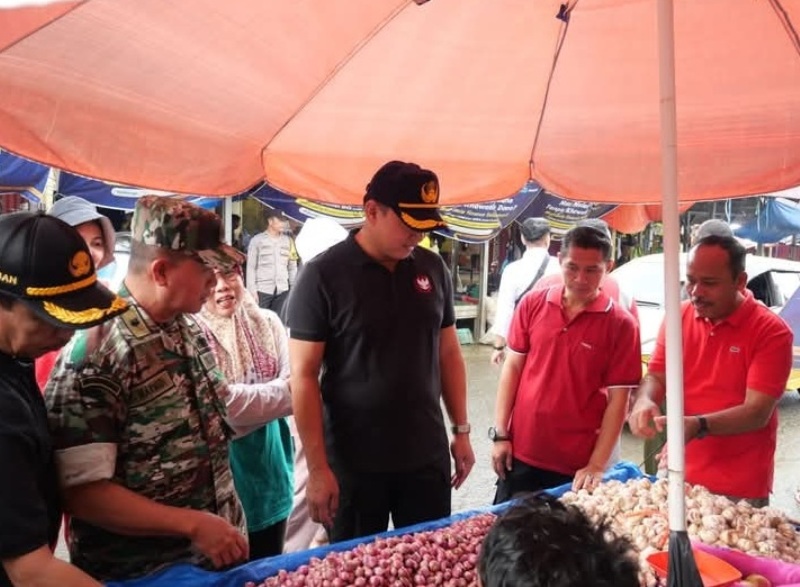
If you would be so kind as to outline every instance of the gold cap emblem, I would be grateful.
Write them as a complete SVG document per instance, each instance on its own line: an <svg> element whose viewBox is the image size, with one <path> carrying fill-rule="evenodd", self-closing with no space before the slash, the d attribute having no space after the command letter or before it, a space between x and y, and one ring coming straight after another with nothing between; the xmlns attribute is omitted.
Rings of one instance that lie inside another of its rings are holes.
<svg viewBox="0 0 800 587"><path fill-rule="evenodd" d="M421 191L421 198L424 203L429 204L437 204L439 197L439 190L438 181L432 180L427 182L422 186Z"/></svg>
<svg viewBox="0 0 800 587"><path fill-rule="evenodd" d="M78 278L90 274L92 271L92 261L89 255L84 251L78 251L72 258L69 264L69 272L73 277Z"/></svg>

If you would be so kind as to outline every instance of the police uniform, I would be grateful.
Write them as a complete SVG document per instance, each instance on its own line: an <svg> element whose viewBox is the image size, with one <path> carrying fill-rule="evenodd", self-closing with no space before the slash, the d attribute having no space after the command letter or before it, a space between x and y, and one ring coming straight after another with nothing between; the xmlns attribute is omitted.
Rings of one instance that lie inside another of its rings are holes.
<svg viewBox="0 0 800 587"><path fill-rule="evenodd" d="M228 460L228 441L232 434L225 421L225 384L203 332L191 316L180 315L169 322L156 324L123 287L120 294L130 305L129 310L97 332L74 337L57 362L46 391L50 423L63 485L74 486L106 478L144 497L165 505L204 511L221 516L244 533L244 515L235 492ZM119 580L149 573L180 561L210 568L212 562L193 549L188 538L122 535L74 518L71 522L70 551L72 562L99 580ZM134 241L186 251L208 259L211 244L218 239L218 226L206 226L205 210L158 199L139 202L134 220ZM227 249L210 255L225 256Z"/></svg>

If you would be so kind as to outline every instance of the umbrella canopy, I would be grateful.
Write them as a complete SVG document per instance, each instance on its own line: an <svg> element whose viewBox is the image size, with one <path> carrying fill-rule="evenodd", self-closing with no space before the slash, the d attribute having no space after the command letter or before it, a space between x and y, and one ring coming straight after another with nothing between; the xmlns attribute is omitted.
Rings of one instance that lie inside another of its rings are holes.
<svg viewBox="0 0 800 587"><path fill-rule="evenodd" d="M620 203L661 201L657 48L655 0L572 0L558 19L562 0L435 0L419 6L408 0L297 1L257 0L90 0L0 11L0 143L22 156L93 177L176 192L215 195L240 193L264 178L286 193L342 204L360 204L368 177L387 159L413 159L440 174L444 203L468 203L511 196L533 177L548 191L570 199ZM798 1L748 2L677 0L675 14L677 118L681 200L688 201L761 193L800 184L800 92L799 42L793 23L800 10Z"/></svg>

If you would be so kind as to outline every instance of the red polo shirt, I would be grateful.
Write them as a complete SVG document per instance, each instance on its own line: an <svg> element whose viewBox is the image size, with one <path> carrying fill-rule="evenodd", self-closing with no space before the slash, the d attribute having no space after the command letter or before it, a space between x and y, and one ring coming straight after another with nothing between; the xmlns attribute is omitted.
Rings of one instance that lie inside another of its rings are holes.
<svg viewBox="0 0 800 587"><path fill-rule="evenodd" d="M791 369L793 334L784 321L752 296L749 290L744 301L730 316L716 324L698 316L691 302L683 302L682 311L685 411L687 415L709 414L743 404L747 388L778 398L782 395ZM765 427L759 430L736 435L712 436L688 442L685 453L686 481L702 485L714 493L747 498L767 498L772 489L777 432L777 409ZM665 373L665 333L663 323L648 370L655 373Z"/></svg>
<svg viewBox="0 0 800 587"><path fill-rule="evenodd" d="M513 352L525 354L526 358L515 399L510 425L514 457L532 466L571 475L588 464L608 402L600 388L619 386L636 386L641 378L641 360L638 327L634 318L602 291L596 300L570 321L566 319L562 305L563 286L555 286L545 290L533 291L525 296L516 309L508 337L508 347Z"/></svg>

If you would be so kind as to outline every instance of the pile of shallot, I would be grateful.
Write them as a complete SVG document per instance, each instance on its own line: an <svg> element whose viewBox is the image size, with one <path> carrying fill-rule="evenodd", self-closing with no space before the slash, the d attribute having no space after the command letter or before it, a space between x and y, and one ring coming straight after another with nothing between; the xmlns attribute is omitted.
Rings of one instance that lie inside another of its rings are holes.
<svg viewBox="0 0 800 587"><path fill-rule="evenodd" d="M415 585L457 587L472 587L477 585L476 563L481 544L496 517L492 514L481 514L441 529L378 539L345 552L331 552L324 559L312 558L310 562L293 572L281 571L257 587L282 586L287 587L334 587L365 586L405 587ZM244 587L256 587L254 583L247 583Z"/></svg>

